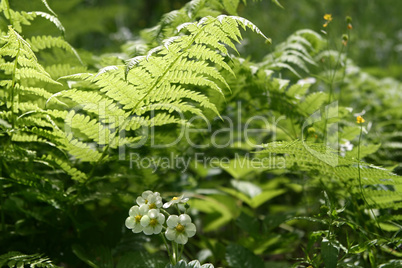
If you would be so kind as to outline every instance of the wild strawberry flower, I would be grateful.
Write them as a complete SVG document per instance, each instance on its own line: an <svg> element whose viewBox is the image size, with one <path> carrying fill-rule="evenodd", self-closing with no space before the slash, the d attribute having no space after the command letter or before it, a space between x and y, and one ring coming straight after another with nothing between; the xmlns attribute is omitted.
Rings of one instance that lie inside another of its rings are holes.
<svg viewBox="0 0 402 268"><path fill-rule="evenodd" d="M142 205L145 204L147 205L149 209L158 209L162 207L162 198L158 192L154 192L147 190L148 191L144 191L141 196L137 197L136 201L138 205Z"/></svg>
<svg viewBox="0 0 402 268"><path fill-rule="evenodd" d="M181 214L180 216L174 215L169 216L166 223L167 223L167 229L165 233L166 238L171 241L174 241L179 244L185 244L188 242L188 238L194 236L196 232L196 227L191 221L191 219L189 215L185 214Z"/></svg>
<svg viewBox="0 0 402 268"><path fill-rule="evenodd" d="M130 229L135 233L139 233L143 231L143 227L140 222L143 216L146 215L149 209L147 205L143 204L144 205L138 206L136 205L130 208L129 212L129 216L126 220L125 222L125 226Z"/></svg>
<svg viewBox="0 0 402 268"><path fill-rule="evenodd" d="M165 221L165 216L158 211L160 210L154 209L150 209L147 214L142 217L140 221L141 226L143 227L143 231L146 235L159 234L162 230L162 225Z"/></svg>
<svg viewBox="0 0 402 268"><path fill-rule="evenodd" d="M172 200L164 204L163 207L164 208L166 209L175 204L184 203L185 203L190 199L188 198L184 198L184 195L179 196L181 197L173 197Z"/></svg>

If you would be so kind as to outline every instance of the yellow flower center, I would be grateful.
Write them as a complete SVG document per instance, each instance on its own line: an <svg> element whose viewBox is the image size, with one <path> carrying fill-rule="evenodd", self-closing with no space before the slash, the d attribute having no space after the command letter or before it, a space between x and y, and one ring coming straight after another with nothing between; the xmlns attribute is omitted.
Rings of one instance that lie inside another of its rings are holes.
<svg viewBox="0 0 402 268"><path fill-rule="evenodd" d="M145 204L149 203L148 202L147 198L146 200L145 198Z"/></svg>
<svg viewBox="0 0 402 268"><path fill-rule="evenodd" d="M175 228L177 232L182 233L184 231L185 227L183 225L179 224L178 224Z"/></svg>
<svg viewBox="0 0 402 268"><path fill-rule="evenodd" d="M157 225L158 223L157 219L151 219L149 225L153 227Z"/></svg>
<svg viewBox="0 0 402 268"><path fill-rule="evenodd" d="M180 198L176 197L173 197L172 200L178 200Z"/></svg>
<svg viewBox="0 0 402 268"><path fill-rule="evenodd" d="M149 209L155 209L156 207L155 203L153 203L149 205Z"/></svg>
<svg viewBox="0 0 402 268"><path fill-rule="evenodd" d="M135 220L138 224L139 223L142 217L142 215L138 215L136 217L135 215Z"/></svg>

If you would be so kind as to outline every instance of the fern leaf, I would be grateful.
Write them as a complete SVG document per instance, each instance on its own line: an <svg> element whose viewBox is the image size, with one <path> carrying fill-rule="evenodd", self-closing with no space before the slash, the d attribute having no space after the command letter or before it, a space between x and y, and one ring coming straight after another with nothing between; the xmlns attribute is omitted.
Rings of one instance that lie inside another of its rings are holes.
<svg viewBox="0 0 402 268"><path fill-rule="evenodd" d="M65 32L65 28L64 27L57 17L53 15L49 14L45 12L36 11L31 13L35 13L38 16L40 16L48 20L54 24L62 33L63 36Z"/></svg>
<svg viewBox="0 0 402 268"><path fill-rule="evenodd" d="M55 48L55 47L63 49L68 52L72 53L78 59L82 66L83 65L84 65L81 58L76 50L67 42L61 37L45 36L35 36L30 39L28 39L29 44L30 44L33 51L37 52L44 49Z"/></svg>
<svg viewBox="0 0 402 268"><path fill-rule="evenodd" d="M27 265L28 265L33 268L37 267L50 268L56 268L59 266L54 265L50 259L46 257L45 256L44 258L42 254L33 254L29 255L18 252L12 251L9 252L0 256L0 265L2 268L5 264L9 267L23 267Z"/></svg>
<svg viewBox="0 0 402 268"><path fill-rule="evenodd" d="M46 0L41 0L42 2L45 6L53 15L53 16L57 17L57 15L55 13L50 7Z"/></svg>

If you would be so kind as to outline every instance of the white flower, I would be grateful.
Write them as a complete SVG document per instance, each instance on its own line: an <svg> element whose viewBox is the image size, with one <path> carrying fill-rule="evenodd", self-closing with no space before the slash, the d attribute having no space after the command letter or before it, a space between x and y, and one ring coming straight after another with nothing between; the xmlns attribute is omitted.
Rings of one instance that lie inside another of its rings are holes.
<svg viewBox="0 0 402 268"><path fill-rule="evenodd" d="M165 216L159 212L160 211L156 209L152 209L148 211L147 215L144 215L141 219L140 224L141 224L143 228L143 232L147 235L158 234L160 233L162 229L162 225L165 221Z"/></svg>
<svg viewBox="0 0 402 268"><path fill-rule="evenodd" d="M158 192L152 193L154 192L147 190L149 191L144 191L141 196L137 197L136 201L139 206L140 204L140 206L144 204L148 205L148 208L151 209L158 209L162 207L162 198Z"/></svg>
<svg viewBox="0 0 402 268"><path fill-rule="evenodd" d="M181 203L185 203L190 199L188 198L182 198L185 196L183 195L179 197L173 197L172 200L164 204L163 207L164 208L166 209L175 204Z"/></svg>
<svg viewBox="0 0 402 268"><path fill-rule="evenodd" d="M169 216L168 220L167 221L167 229L165 233L166 238L171 241L174 241L179 244L186 244L188 240L189 237L193 237L195 235L196 231L196 227L191 221L191 219L189 215L185 214L181 214L180 216L174 215Z"/></svg>
<svg viewBox="0 0 402 268"><path fill-rule="evenodd" d="M143 231L143 227L140 223L141 220L144 215L147 214L148 210L149 210L147 205L143 205L139 207L140 206L134 205L136 206L131 207L129 211L129 215L131 215L126 219L125 224L127 228L132 229L133 232L136 233Z"/></svg>

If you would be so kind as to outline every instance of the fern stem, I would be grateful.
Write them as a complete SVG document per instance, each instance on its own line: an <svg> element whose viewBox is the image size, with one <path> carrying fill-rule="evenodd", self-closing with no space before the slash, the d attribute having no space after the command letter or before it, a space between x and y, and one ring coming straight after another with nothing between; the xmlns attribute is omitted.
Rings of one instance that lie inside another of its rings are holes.
<svg viewBox="0 0 402 268"><path fill-rule="evenodd" d="M12 117L12 128L16 127L15 126L15 114L18 113L18 95L15 88L16 80L16 73L18 65L18 59L20 52L21 48L21 44L19 40L18 41L18 51L15 58L14 63L12 75L11 93L10 99L11 101L11 110L13 114ZM16 107L14 107L14 99L16 99Z"/></svg>

